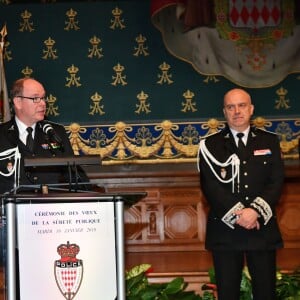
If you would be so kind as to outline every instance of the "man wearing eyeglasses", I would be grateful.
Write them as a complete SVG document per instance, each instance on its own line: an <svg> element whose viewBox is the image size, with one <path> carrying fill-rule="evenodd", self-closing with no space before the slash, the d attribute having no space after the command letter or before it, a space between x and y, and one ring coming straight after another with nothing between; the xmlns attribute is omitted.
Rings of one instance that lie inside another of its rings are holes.
<svg viewBox="0 0 300 300"><path fill-rule="evenodd" d="M206 238L206 248L212 252L219 300L239 300L242 271L246 261L252 281L253 300L275 300L276 268L276 249L281 248L283 244L276 217L276 206L280 198L284 175L283 163L278 138L275 134L250 127L250 119L254 111L250 95L243 89L235 88L225 93L223 111L227 124L226 128L215 134L207 137L200 142L200 172L201 188L210 207L207 223Z"/></svg>
<svg viewBox="0 0 300 300"><path fill-rule="evenodd" d="M31 78L22 78L14 82L11 91L11 97L15 114L11 120L5 123L0 125L0 152L17 147L21 155L20 181L18 186L32 186L45 184L54 184L62 181L64 169L56 167L48 167L28 168L24 169L23 164L24 158L39 157L47 158L48 157L65 157L74 155L70 142L63 126L55 123L44 120L46 111L46 101L45 90L42 84L36 80ZM8 176L7 175L13 167L15 163L14 157L0 161L0 170L5 176L0 176L0 194L12 191L16 185L14 175ZM52 136L46 129L51 129Z"/></svg>
<svg viewBox="0 0 300 300"><path fill-rule="evenodd" d="M20 165L20 179L17 185L15 174L19 169L14 169L16 165L16 157L11 157L4 159L0 159L0 194L11 193L42 192L41 187L49 185L49 191L55 187L55 184L69 182L70 176L67 167L52 166L40 167L24 167L24 158L43 157L41 158L64 157L69 157L74 155L70 142L63 126L49 121L45 121L46 105L46 101L45 90L42 84L36 80L31 78L23 78L15 81L12 86L11 91L11 97L15 114L10 121L0 125L0 149L1 155L9 149L17 148L21 156ZM78 182L87 182L88 178L81 168L79 167L77 177ZM4 264L3 245L2 237L0 240L0 265ZM0 235L4 236L5 227L0 228ZM80 184L79 189L86 189L86 185ZM65 186L58 186L57 188L69 188L69 185Z"/></svg>

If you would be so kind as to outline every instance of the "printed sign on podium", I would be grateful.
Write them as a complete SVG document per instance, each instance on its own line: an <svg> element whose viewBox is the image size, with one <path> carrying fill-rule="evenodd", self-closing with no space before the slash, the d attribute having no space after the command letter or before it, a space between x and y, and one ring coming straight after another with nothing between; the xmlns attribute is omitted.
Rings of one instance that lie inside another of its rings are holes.
<svg viewBox="0 0 300 300"><path fill-rule="evenodd" d="M78 203L26 203L17 205L17 228L18 236L17 241L19 261L19 272L20 300L95 300L99 299L108 300L116 299L117 295L115 229L114 202L90 202L86 201Z"/></svg>

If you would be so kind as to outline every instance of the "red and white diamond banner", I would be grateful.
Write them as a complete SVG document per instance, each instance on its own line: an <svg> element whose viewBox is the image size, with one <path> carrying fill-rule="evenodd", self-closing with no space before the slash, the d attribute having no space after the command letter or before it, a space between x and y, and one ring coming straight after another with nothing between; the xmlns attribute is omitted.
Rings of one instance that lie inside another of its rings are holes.
<svg viewBox="0 0 300 300"><path fill-rule="evenodd" d="M281 9L280 0L267 0L255 1L251 0L239 1L233 0L229 2L229 12L230 22L231 26L236 27L241 27L256 28L256 29L264 27L273 26L278 26L281 21Z"/></svg>

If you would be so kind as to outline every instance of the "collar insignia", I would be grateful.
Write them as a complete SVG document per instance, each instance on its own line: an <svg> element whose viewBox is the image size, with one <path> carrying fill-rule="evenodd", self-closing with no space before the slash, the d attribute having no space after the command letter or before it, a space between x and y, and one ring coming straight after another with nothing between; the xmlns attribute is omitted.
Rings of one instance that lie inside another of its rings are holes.
<svg viewBox="0 0 300 300"><path fill-rule="evenodd" d="M51 148L54 149L59 149L62 147L57 143L51 143ZM41 144L41 147L45 150L46 150L50 149L49 144L48 144L44 143L46 144Z"/></svg>

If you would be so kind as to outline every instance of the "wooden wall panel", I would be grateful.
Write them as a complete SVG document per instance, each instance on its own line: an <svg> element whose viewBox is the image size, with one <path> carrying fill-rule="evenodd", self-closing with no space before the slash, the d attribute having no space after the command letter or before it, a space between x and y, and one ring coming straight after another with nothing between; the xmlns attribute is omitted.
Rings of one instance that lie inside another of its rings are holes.
<svg viewBox="0 0 300 300"><path fill-rule="evenodd" d="M151 282L166 282L177 276L182 276L189 285L189 289L200 291L202 284L208 280L208 269L212 267L212 261L210 253L204 249L204 245L206 225L207 205L200 188L199 176L194 163L183 164L137 165L103 166L98 169L90 168L86 170L91 180L103 190L110 192L147 192L147 196L133 206L125 209L126 267L128 269L133 266L144 263L150 263L154 270L150 277ZM286 178L280 203L278 207L278 220L285 244L284 248L278 251L278 268L292 270L300 266L300 167L298 161L286 166Z"/></svg>
<svg viewBox="0 0 300 300"><path fill-rule="evenodd" d="M291 248L300 249L300 186L298 182L292 182L286 182L285 186L284 186L282 198L280 203L278 207L278 220L280 227L284 240L286 248ZM300 251L299 256L300 258Z"/></svg>
<svg viewBox="0 0 300 300"><path fill-rule="evenodd" d="M206 225L207 205L202 193L199 181L199 176L194 163L184 164L140 165L130 166L103 166L101 174L92 173L91 177L108 191L112 192L129 191L147 191L147 197L125 211L126 249L126 268L142 263L151 263L155 272L150 276L154 282L166 281L177 276L183 276L193 289L197 283L199 288L208 278L207 270L213 265L210 253L204 249L204 244ZM300 177L300 168L297 160L293 164L286 165L286 178L280 203L278 207L278 219L284 240L285 248L278 251L278 268L292 270L300 266L300 187L299 183Z"/></svg>

